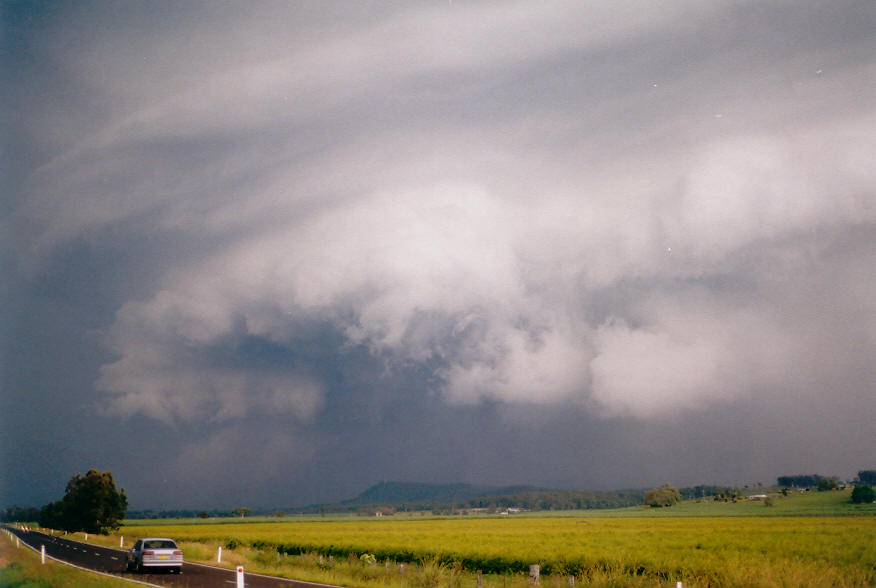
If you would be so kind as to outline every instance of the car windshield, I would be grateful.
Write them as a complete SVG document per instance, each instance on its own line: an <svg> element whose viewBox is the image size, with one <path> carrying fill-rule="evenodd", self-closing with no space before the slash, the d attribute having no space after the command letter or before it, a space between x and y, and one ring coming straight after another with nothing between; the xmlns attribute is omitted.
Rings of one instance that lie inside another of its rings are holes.
<svg viewBox="0 0 876 588"><path fill-rule="evenodd" d="M173 541L169 540L150 540L144 542L144 547L150 549L175 549L177 546Z"/></svg>

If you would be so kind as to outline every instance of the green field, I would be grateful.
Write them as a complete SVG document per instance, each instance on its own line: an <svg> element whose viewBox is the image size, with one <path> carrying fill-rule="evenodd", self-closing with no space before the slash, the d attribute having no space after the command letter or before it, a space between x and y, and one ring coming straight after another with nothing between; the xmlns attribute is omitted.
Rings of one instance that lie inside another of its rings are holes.
<svg viewBox="0 0 876 588"><path fill-rule="evenodd" d="M664 510L641 507L615 510L541 513L503 517L458 516L441 518L421 516L392 517L298 518L246 520L129 521L121 532L130 537L154 534L174 537L188 544L187 553L209 560L221 544L229 555L246 549L251 562L277 568L277 552L294 556L322 554L323 581L341 581L353 585L361 582L331 575L327 558L353 566L352 555L373 554L379 562L414 563L425 561L450 569L491 573L486 584L506 586L524 575L530 564L540 564L546 582L576 576L583 584L608 585L674 586L676 580L690 586L876 586L876 505L848 505L848 490L773 498L776 505L769 507L760 502L718 503L709 501L683 503ZM465 583L465 574L460 572L454 583ZM282 569L264 569L269 572L286 574Z"/></svg>

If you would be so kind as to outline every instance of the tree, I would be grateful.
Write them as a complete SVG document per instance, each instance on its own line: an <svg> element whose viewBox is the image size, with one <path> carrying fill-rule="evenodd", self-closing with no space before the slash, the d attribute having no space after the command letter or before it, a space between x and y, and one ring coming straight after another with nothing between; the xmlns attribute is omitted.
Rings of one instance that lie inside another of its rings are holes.
<svg viewBox="0 0 876 588"><path fill-rule="evenodd" d="M78 474L72 477L67 485L64 498L43 507L40 514L40 526L62 529L73 532L81 531L97 534L107 534L111 531L118 529L126 513L128 503L125 491L117 489L111 472L102 472L92 469L84 477Z"/></svg>
<svg viewBox="0 0 876 588"><path fill-rule="evenodd" d="M727 488L722 488L715 491L714 496L714 501L731 502L729 501L735 502L743 497L741 489L737 487L733 488Z"/></svg>
<svg viewBox="0 0 876 588"><path fill-rule="evenodd" d="M654 507L666 507L671 506L680 500L680 493L676 488L668 484L665 484L658 489L653 489L646 492L644 499L644 504Z"/></svg>
<svg viewBox="0 0 876 588"><path fill-rule="evenodd" d="M777 480L779 486L802 488L808 488L816 485L821 477L815 473L811 475L801 475L779 476Z"/></svg>
<svg viewBox="0 0 876 588"><path fill-rule="evenodd" d="M863 484L872 485L876 485L876 470L864 470L858 472L858 478Z"/></svg>
<svg viewBox="0 0 876 588"><path fill-rule="evenodd" d="M836 490L839 486L836 478L830 477L820 477L818 481L816 486L818 491Z"/></svg>
<svg viewBox="0 0 876 588"><path fill-rule="evenodd" d="M244 507L240 507L233 510L232 513L236 516L238 516L242 518L249 514L251 512L249 508Z"/></svg>
<svg viewBox="0 0 876 588"><path fill-rule="evenodd" d="M58 500L50 503L42 507L38 519L40 527L52 529L60 529L67 527L64 515L64 506L63 501Z"/></svg>
<svg viewBox="0 0 876 588"><path fill-rule="evenodd" d="M872 503L876 500L876 491L870 485L864 484L855 485L851 494L851 502L855 504Z"/></svg>
<svg viewBox="0 0 876 588"><path fill-rule="evenodd" d="M30 507L24 508L16 506L4 508L0 514L0 521L5 522L35 522L39 520L40 509Z"/></svg>

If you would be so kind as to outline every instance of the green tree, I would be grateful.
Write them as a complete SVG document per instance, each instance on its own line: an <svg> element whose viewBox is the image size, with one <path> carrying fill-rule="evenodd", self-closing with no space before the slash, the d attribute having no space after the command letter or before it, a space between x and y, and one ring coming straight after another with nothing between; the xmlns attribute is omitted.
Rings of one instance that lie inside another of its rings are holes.
<svg viewBox="0 0 876 588"><path fill-rule="evenodd" d="M22 508L17 506L14 506L3 509L0 513L0 519L4 522L35 522L39 520L40 510L32 507Z"/></svg>
<svg viewBox="0 0 876 588"><path fill-rule="evenodd" d="M242 518L250 514L250 509L245 507L241 507L233 510L232 511L233 514Z"/></svg>
<svg viewBox="0 0 876 588"><path fill-rule="evenodd" d="M106 534L119 528L120 524L126 513L128 504L125 491L117 489L111 472L102 472L92 469L83 476L78 474L72 477L67 485L64 499L45 505L40 514L40 525L74 532L81 531L97 534Z"/></svg>
<svg viewBox="0 0 876 588"><path fill-rule="evenodd" d="M42 507L38 519L40 527L52 529L61 529L66 528L66 523L64 515L64 506L63 501L58 500L50 503Z"/></svg>
<svg viewBox="0 0 876 588"><path fill-rule="evenodd" d="M872 485L876 484L876 470L863 470L858 472L858 478L861 482L865 484Z"/></svg>
<svg viewBox="0 0 876 588"><path fill-rule="evenodd" d="M100 472L91 468L85 476L75 475L68 484L64 499L65 513L75 527L71 530L105 534L118 529L127 511L128 501L124 489L117 489L111 472Z"/></svg>
<svg viewBox="0 0 876 588"><path fill-rule="evenodd" d="M872 503L876 500L876 491L870 485L864 484L855 485L851 494L851 500L853 504Z"/></svg>
<svg viewBox="0 0 876 588"><path fill-rule="evenodd" d="M838 483L836 478L832 477L827 477L822 476L818 480L816 487L818 491L823 491L834 490L838 488Z"/></svg>
<svg viewBox="0 0 876 588"><path fill-rule="evenodd" d="M680 493L675 487L668 484L665 484L658 489L653 489L646 492L644 499L644 504L654 507L667 507L677 503L680 499Z"/></svg>

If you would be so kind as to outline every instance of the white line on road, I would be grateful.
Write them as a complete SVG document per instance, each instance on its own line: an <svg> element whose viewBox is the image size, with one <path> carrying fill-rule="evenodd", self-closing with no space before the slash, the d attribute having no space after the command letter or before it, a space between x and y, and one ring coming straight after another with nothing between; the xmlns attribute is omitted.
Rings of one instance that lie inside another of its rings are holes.
<svg viewBox="0 0 876 588"><path fill-rule="evenodd" d="M88 572L117 579L123 581L139 584L156 588L164 588L163 586L143 581L98 571L90 569L59 559L47 554L47 558L62 564ZM37 549L31 545L25 542L24 545L35 552L40 553Z"/></svg>

